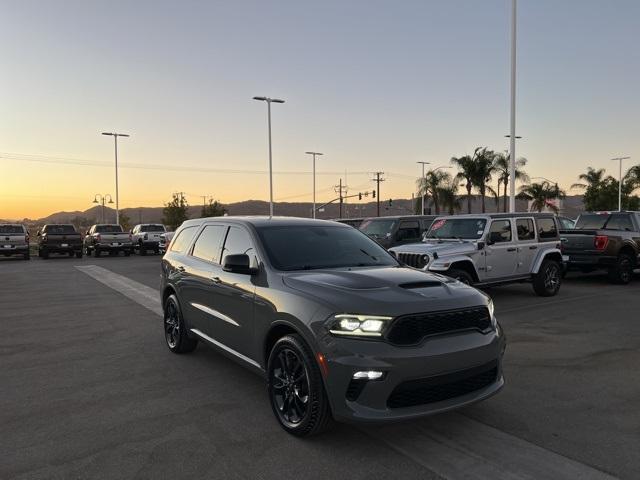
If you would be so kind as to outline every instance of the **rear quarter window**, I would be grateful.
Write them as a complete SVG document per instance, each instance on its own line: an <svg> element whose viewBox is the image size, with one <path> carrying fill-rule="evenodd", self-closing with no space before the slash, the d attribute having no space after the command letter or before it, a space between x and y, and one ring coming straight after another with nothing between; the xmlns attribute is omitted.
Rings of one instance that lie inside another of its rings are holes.
<svg viewBox="0 0 640 480"><path fill-rule="evenodd" d="M558 239L558 232L556 224L554 218L537 218L536 222L538 237L540 241L546 241L556 239Z"/></svg>
<svg viewBox="0 0 640 480"><path fill-rule="evenodd" d="M189 226L191 227L186 227L179 231L171 241L170 251L180 253L184 253L190 245L193 238L197 230L197 226Z"/></svg>

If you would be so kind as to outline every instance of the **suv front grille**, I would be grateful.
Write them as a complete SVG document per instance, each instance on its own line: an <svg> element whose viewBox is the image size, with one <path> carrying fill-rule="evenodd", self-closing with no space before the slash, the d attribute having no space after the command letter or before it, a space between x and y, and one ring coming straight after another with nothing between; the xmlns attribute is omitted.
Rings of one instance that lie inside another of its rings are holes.
<svg viewBox="0 0 640 480"><path fill-rule="evenodd" d="M401 262L411 267L422 269L427 265L429 261L429 257L427 254L415 253L397 253L397 259Z"/></svg>
<svg viewBox="0 0 640 480"><path fill-rule="evenodd" d="M491 320L488 309L483 306L456 310L434 312L408 315L397 318L392 324L386 336L389 342L399 345L414 345L420 343L425 337L465 330L477 330L483 332L491 328Z"/></svg>
<svg viewBox="0 0 640 480"><path fill-rule="evenodd" d="M497 360L484 365L470 369L437 376L403 382L396 387L388 398L387 402L388 408L398 408L409 407L439 402L458 397L483 389L496 381L498 373Z"/></svg>

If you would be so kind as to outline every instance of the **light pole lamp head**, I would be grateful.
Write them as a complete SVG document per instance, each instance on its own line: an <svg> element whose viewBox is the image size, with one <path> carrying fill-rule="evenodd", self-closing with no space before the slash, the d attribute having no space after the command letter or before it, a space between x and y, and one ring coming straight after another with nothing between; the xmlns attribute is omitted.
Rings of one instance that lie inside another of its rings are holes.
<svg viewBox="0 0 640 480"><path fill-rule="evenodd" d="M285 101L281 99L270 99L268 100L274 103L285 103Z"/></svg>
<svg viewBox="0 0 640 480"><path fill-rule="evenodd" d="M94 199L92 203L97 204L99 203L98 198L97 199L98 195L96 195L95 194Z"/></svg>
<svg viewBox="0 0 640 480"><path fill-rule="evenodd" d="M263 101L267 101L267 98L265 97L258 96L254 96L253 98L254 100Z"/></svg>

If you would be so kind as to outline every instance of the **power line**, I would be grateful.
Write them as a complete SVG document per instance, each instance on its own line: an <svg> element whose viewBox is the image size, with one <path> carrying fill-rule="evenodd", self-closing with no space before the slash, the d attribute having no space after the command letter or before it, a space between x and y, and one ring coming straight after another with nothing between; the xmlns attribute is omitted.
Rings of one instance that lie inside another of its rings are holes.
<svg viewBox="0 0 640 480"><path fill-rule="evenodd" d="M152 165L136 163L120 163L118 167L123 168L168 171L185 171L204 172L228 174L254 174L265 175L269 173L267 170L251 170L227 169L181 165ZM104 167L111 167L112 163L92 160L61 157L54 157L39 155L21 154L0 152L0 158L8 160L53 164L61 164L81 166ZM274 174L283 175L313 175L312 171L274 171ZM317 172L316 175L339 175L344 172L332 171L325 171L321 172ZM368 171L349 172L354 175L369 175Z"/></svg>

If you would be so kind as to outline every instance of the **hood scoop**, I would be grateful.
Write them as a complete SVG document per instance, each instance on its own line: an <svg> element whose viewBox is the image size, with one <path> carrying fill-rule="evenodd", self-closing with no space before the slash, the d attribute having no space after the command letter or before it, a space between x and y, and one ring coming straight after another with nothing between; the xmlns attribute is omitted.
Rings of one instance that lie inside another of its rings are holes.
<svg viewBox="0 0 640 480"><path fill-rule="evenodd" d="M413 282L400 284L399 287L409 290L415 289L419 289L442 286L442 282L436 281L420 281L416 282Z"/></svg>

